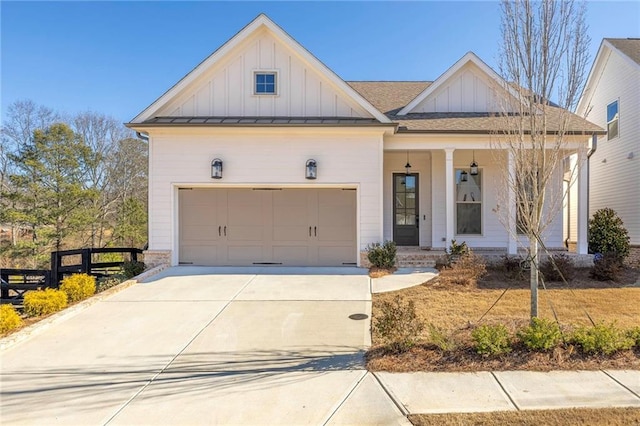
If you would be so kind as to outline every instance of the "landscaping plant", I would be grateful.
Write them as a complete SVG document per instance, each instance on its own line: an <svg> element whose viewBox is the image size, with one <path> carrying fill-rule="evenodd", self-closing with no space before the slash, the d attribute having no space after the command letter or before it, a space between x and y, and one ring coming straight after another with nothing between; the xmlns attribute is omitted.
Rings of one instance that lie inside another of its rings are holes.
<svg viewBox="0 0 640 426"><path fill-rule="evenodd" d="M433 344L440 350L444 352L454 351L458 346L458 342L454 339L452 335L442 328L435 325L430 322L427 326L429 335L429 341Z"/></svg>
<svg viewBox="0 0 640 426"><path fill-rule="evenodd" d="M145 266L143 262L133 261L127 261L129 262L124 262L122 266L124 275L128 279L132 278L144 272Z"/></svg>
<svg viewBox="0 0 640 426"><path fill-rule="evenodd" d="M397 248L395 242L391 241L386 241L382 244L376 243L372 244L367 247L367 257L372 266L379 268L390 269L395 268Z"/></svg>
<svg viewBox="0 0 640 426"><path fill-rule="evenodd" d="M0 306L0 334L4 334L9 332L21 326L23 322L13 305L5 304Z"/></svg>
<svg viewBox="0 0 640 426"><path fill-rule="evenodd" d="M424 324L418 319L414 301L405 302L401 296L396 296L393 301L386 301L381 304L380 309L380 315L375 317L373 329L379 335L385 345L394 352L403 352L414 346L424 328Z"/></svg>
<svg viewBox="0 0 640 426"><path fill-rule="evenodd" d="M478 327L472 331L472 338L474 343L474 347L477 353L486 356L494 356L504 354L511 352L510 336L509 332L505 326L501 324L495 325L483 325Z"/></svg>
<svg viewBox="0 0 640 426"><path fill-rule="evenodd" d="M26 315L31 317L51 314L64 309L67 305L67 295L64 291L48 288L44 290L29 291L25 293L23 302L24 306L24 311Z"/></svg>
<svg viewBox="0 0 640 426"><path fill-rule="evenodd" d="M543 261L540 268L540 271L546 281L564 281L562 280L570 281L574 279L576 274L576 271L573 259L564 253L559 254L554 254Z"/></svg>
<svg viewBox="0 0 640 426"><path fill-rule="evenodd" d="M614 281L618 279L620 271L622 267L620 260L616 254L612 253L607 253L603 254L597 253L594 257L594 263L590 273L591 277L600 281Z"/></svg>
<svg viewBox="0 0 640 426"><path fill-rule="evenodd" d="M96 284L95 277L84 273L82 274L75 274L63 279L59 289L66 293L69 302L72 303L82 300L95 294L96 288Z"/></svg>
<svg viewBox="0 0 640 426"><path fill-rule="evenodd" d="M619 351L629 349L635 344L634 340L614 323L606 324L602 322L591 327L581 327L575 330L572 337L572 341L580 347L585 354L595 354L610 355Z"/></svg>
<svg viewBox="0 0 640 426"><path fill-rule="evenodd" d="M538 351L549 351L562 342L562 334L558 325L556 322L550 320L538 318L533 318L530 325L518 331L517 336L520 340L529 350Z"/></svg>
<svg viewBox="0 0 640 426"><path fill-rule="evenodd" d="M593 218L589 220L589 224L588 243L590 252L595 253L599 253L603 255L612 254L621 264L628 255L630 248L630 238L623 222L614 210L610 208L606 208L598 210L594 213Z"/></svg>

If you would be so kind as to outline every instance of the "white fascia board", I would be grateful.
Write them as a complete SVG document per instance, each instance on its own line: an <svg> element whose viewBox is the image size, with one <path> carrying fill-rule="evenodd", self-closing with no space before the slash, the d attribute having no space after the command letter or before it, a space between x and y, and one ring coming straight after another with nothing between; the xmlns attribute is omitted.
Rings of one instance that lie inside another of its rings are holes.
<svg viewBox="0 0 640 426"><path fill-rule="evenodd" d="M576 115L584 118L587 112L587 109L590 103L603 71L606 60L605 58L611 51L612 45L603 39L599 48L595 59L593 63L582 92L575 111Z"/></svg>
<svg viewBox="0 0 640 426"><path fill-rule="evenodd" d="M433 83L417 96L407 105L398 112L397 115L401 116L411 112L415 107L435 91L464 66L469 62L473 63L500 86L506 89L510 95L518 99L517 94L513 88L505 82L503 78L501 77L474 53L472 52L468 52L459 60L445 72L436 79Z"/></svg>
<svg viewBox="0 0 640 426"><path fill-rule="evenodd" d="M393 123L390 119L378 110L325 65L284 31L264 14L261 14L236 34L197 66L131 121L131 123L140 123L152 117L154 113L176 96L187 86L199 77L218 61L257 31L264 26L293 50L304 60L317 69L333 84L339 89L343 91L381 123Z"/></svg>

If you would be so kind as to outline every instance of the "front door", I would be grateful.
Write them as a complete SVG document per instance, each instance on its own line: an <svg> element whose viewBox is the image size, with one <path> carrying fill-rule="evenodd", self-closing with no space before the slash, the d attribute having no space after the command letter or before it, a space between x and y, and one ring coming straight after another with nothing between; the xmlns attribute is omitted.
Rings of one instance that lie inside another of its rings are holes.
<svg viewBox="0 0 640 426"><path fill-rule="evenodd" d="M398 173L393 175L393 198L394 202L393 213L393 238L395 243L400 246L415 246L419 245L419 225L418 174L410 174Z"/></svg>

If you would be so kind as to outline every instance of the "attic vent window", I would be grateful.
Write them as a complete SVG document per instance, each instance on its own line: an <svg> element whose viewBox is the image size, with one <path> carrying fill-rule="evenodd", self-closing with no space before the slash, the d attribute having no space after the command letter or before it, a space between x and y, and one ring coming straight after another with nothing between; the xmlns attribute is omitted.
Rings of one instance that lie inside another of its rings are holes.
<svg viewBox="0 0 640 426"><path fill-rule="evenodd" d="M276 95L276 78L277 74L274 72L255 72L255 95L261 95L265 94L268 95Z"/></svg>

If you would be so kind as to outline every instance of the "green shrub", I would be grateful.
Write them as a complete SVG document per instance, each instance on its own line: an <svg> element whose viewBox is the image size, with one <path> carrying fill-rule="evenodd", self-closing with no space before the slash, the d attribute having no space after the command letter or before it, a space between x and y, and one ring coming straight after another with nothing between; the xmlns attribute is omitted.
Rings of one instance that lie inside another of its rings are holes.
<svg viewBox="0 0 640 426"><path fill-rule="evenodd" d="M127 279L124 275L116 274L117 275L112 275L104 277L99 278L96 283L96 293L102 292L121 283Z"/></svg>
<svg viewBox="0 0 640 426"><path fill-rule="evenodd" d="M133 261L124 262L122 267L123 269L124 276L129 279L134 277L144 272L145 266L143 262Z"/></svg>
<svg viewBox="0 0 640 426"><path fill-rule="evenodd" d="M22 320L13 305L5 304L0 305L0 334L4 334L9 332L17 328L22 325Z"/></svg>
<svg viewBox="0 0 640 426"><path fill-rule="evenodd" d="M465 241L460 244L458 244L455 239L453 239L450 246L446 251L449 263L452 263L469 254L469 249Z"/></svg>
<svg viewBox="0 0 640 426"><path fill-rule="evenodd" d="M367 247L367 257L372 266L380 268L390 269L395 267L397 248L395 242L391 241L387 241L382 244L376 243L372 244Z"/></svg>
<svg viewBox="0 0 640 426"><path fill-rule="evenodd" d="M562 280L570 281L574 279L576 274L576 270L574 262L572 258L565 254L561 253L562 254L555 254L549 257L542 262L540 267L540 271L546 281L564 281Z"/></svg>
<svg viewBox="0 0 640 426"><path fill-rule="evenodd" d="M44 290L30 291L25 293L23 302L25 314L29 316L38 316L51 314L64 309L67 305L67 295L64 291L48 288Z"/></svg>
<svg viewBox="0 0 640 426"><path fill-rule="evenodd" d="M455 350L458 346L458 344L451 334L448 333L443 329L431 323L427 325L429 336L429 341L442 351L447 352Z"/></svg>
<svg viewBox="0 0 640 426"><path fill-rule="evenodd" d="M628 337L632 339L636 347L636 348L640 349L640 326L628 330L627 335Z"/></svg>
<svg viewBox="0 0 640 426"><path fill-rule="evenodd" d="M575 330L572 337L572 341L581 348L584 353L589 354L598 354L609 355L622 350L630 349L635 343L631 337L613 323L609 324L600 323L592 327L581 327Z"/></svg>
<svg viewBox="0 0 640 426"><path fill-rule="evenodd" d="M483 325L478 327L472 331L472 338L474 342L474 346L477 353L485 356L494 355L499 355L507 353L511 351L510 336L506 327L501 324L496 325Z"/></svg>
<svg viewBox="0 0 640 426"><path fill-rule="evenodd" d="M60 287L60 289L66 293L69 302L72 303L82 300L95 294L96 290L96 282L95 277L82 273L84 274L74 274L62 280Z"/></svg>
<svg viewBox="0 0 640 426"><path fill-rule="evenodd" d="M621 268L621 262L617 255L611 253L607 253L603 255L597 253L594 257L594 264L590 272L591 277L600 281L614 281L618 279Z"/></svg>
<svg viewBox="0 0 640 426"><path fill-rule="evenodd" d="M552 321L534 317L530 325L518 331L517 336L520 340L529 350L538 351L548 351L558 345L562 340L562 334L558 325L558 324Z"/></svg>
<svg viewBox="0 0 640 426"><path fill-rule="evenodd" d="M613 209L609 208L605 208L596 211L589 223L588 243L590 252L604 254L611 253L621 262L629 255L630 247L630 238L623 222Z"/></svg>
<svg viewBox="0 0 640 426"><path fill-rule="evenodd" d="M395 352L403 352L414 346L424 328L424 324L418 318L415 308L415 304L412 300L405 304L402 296L397 296L392 302L386 301L381 304L380 309L380 317L375 319L374 324L374 330L388 347Z"/></svg>

